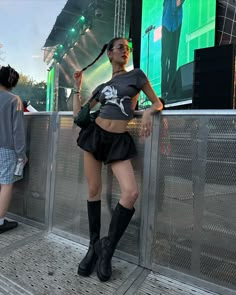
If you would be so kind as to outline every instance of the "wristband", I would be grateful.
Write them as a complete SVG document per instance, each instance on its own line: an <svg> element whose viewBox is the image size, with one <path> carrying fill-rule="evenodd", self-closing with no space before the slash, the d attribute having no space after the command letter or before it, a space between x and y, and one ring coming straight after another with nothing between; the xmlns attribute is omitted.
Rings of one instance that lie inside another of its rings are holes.
<svg viewBox="0 0 236 295"><path fill-rule="evenodd" d="M73 94L80 94L80 90L76 89L72 89Z"/></svg>

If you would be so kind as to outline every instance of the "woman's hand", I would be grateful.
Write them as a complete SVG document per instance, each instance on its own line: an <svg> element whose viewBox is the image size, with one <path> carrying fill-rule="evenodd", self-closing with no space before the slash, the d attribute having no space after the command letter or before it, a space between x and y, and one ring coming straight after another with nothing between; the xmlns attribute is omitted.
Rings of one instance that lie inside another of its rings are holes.
<svg viewBox="0 0 236 295"><path fill-rule="evenodd" d="M141 127L141 136L144 138L148 138L146 137L150 136L152 129L152 121L151 112L148 108L148 110L144 111L142 118Z"/></svg>
<svg viewBox="0 0 236 295"><path fill-rule="evenodd" d="M75 71L73 76L75 85L76 88L80 91L82 85L82 81L83 73L82 71L77 71L79 70Z"/></svg>

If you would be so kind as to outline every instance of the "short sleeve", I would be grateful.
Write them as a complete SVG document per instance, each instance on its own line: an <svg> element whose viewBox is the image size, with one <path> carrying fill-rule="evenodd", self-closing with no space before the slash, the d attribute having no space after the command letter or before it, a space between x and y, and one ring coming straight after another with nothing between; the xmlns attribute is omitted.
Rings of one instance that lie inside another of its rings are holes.
<svg viewBox="0 0 236 295"><path fill-rule="evenodd" d="M98 102L99 101L100 93L104 85L105 84L101 84L95 88L92 93L92 96L95 96L95 100Z"/></svg>
<svg viewBox="0 0 236 295"><path fill-rule="evenodd" d="M143 85L147 83L148 81L148 79L145 73L140 69L136 69L137 73L136 72L137 76L137 85L136 85L138 89L142 89Z"/></svg>

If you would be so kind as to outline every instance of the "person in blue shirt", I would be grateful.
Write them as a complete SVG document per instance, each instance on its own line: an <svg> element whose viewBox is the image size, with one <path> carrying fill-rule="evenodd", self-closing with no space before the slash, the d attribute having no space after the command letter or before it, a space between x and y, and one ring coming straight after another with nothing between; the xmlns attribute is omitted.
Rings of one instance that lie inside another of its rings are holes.
<svg viewBox="0 0 236 295"><path fill-rule="evenodd" d="M164 0L163 4L162 27L162 40L161 63L161 70L162 74L161 83L161 96L164 100L168 94L171 84L175 76L177 65L178 51L179 45L179 41L181 30L183 14L183 9L182 7L185 0Z"/></svg>

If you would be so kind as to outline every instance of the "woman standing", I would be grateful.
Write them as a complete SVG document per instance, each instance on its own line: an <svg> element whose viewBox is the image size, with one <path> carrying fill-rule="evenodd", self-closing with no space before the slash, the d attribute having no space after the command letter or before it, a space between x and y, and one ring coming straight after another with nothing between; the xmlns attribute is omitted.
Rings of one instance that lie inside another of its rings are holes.
<svg viewBox="0 0 236 295"><path fill-rule="evenodd" d="M100 112L95 122L86 127L81 129L77 142L80 147L84 150L84 162L85 172L88 184L88 190L89 194L87 203L90 235L90 243L88 251L86 255L79 265L78 269L78 273L86 276L90 275L97 262L97 272L98 278L102 281L106 281L112 276L112 271L111 260L117 244L125 231L135 211L134 204L138 197L138 189L131 160L136 154L136 148L133 140L131 136L127 131L127 127L129 122L133 117L135 107L141 90L145 93L152 103L151 107L143 113L142 120L142 128L141 135L146 138L150 135L152 127L152 114L162 110L163 106L161 102L155 93L146 76L140 69L135 69L131 71L127 72L125 67L128 62L131 49L126 39L122 38L114 38L106 46L108 57L112 66L112 77L110 81L100 85L94 90L93 95L96 97L91 104L92 109L99 101L101 104ZM102 186L101 173L102 163L111 165L112 170L119 183L121 191L121 197L113 213L107 236L100 239L101 211L101 196ZM74 77L76 90L74 96L74 101L73 110L76 123L76 116L81 107L81 102L80 91L82 84L82 71L75 72Z"/></svg>
<svg viewBox="0 0 236 295"><path fill-rule="evenodd" d="M25 150L25 134L23 116L23 106L20 98L11 92L12 88L16 86L20 75L12 68L8 65L7 67L0 66L0 188L1 186L0 195L0 234L16 227L18 222L11 221L11 222L5 219L6 212L8 211L9 205L12 197L13 183L20 178L13 175L16 169L17 161L20 165L24 165L26 161Z"/></svg>

